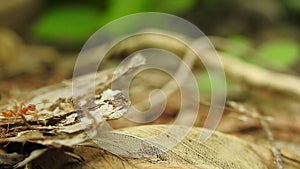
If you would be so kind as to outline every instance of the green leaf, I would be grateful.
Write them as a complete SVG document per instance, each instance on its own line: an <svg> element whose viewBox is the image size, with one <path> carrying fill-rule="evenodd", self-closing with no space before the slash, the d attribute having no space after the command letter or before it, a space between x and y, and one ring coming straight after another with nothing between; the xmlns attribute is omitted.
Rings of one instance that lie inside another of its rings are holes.
<svg viewBox="0 0 300 169"><path fill-rule="evenodd" d="M228 37L228 40L230 40L230 43L226 44L223 44L223 45L226 49L225 48L226 52L227 52L240 57L243 58L242 56L245 56L248 52L252 45L252 42L248 37L240 35L230 35L232 36Z"/></svg>
<svg viewBox="0 0 300 169"><path fill-rule="evenodd" d="M38 22L34 25L33 30L34 35L38 38L44 40L49 41L76 42L83 42L91 35L102 26L110 22L123 16L140 12L155 12L157 11L173 13L177 13L185 11L191 8L196 2L196 0L166 0L162 1L158 0L132 0L124 2L124 0L109 0L107 5L107 9L104 11L99 11L99 7L98 9L97 6L87 5L71 5L73 4L55 6L51 7L43 14ZM114 28L126 31L126 30L132 28L129 22L125 26Z"/></svg>
<svg viewBox="0 0 300 169"><path fill-rule="evenodd" d="M83 41L87 39L92 33L98 29L99 17L99 12L94 8L90 6L72 6L68 5L68 6L53 7L48 10L33 27L34 35L41 39L51 41L56 40L72 41L70 40L79 41Z"/></svg>
<svg viewBox="0 0 300 169"><path fill-rule="evenodd" d="M300 12L300 5L299 0L283 0L282 2L287 5L289 9L299 14Z"/></svg>
<svg viewBox="0 0 300 169"><path fill-rule="evenodd" d="M124 0L110 0L109 3L109 7L107 13L107 17L108 21L106 22L109 22L120 17L131 14L135 13L148 11L150 6L151 6L151 0L134 0L126 1L126 3L124 3Z"/></svg>
<svg viewBox="0 0 300 169"><path fill-rule="evenodd" d="M211 91L211 84L210 79L208 75L209 74L202 72L204 73L200 73L198 77L197 75L198 87L201 93L210 93Z"/></svg>
<svg viewBox="0 0 300 169"><path fill-rule="evenodd" d="M197 80L198 86L200 93L200 94L209 95L211 94L212 88L212 83L214 83L213 87L215 87L215 90L218 91L218 89L222 88L221 84L223 84L221 80L221 77L218 77L219 75L213 72L210 75L212 76L211 79L207 72L201 72L196 76ZM229 81L226 78L226 90L228 91L233 90L233 84Z"/></svg>
<svg viewBox="0 0 300 169"><path fill-rule="evenodd" d="M134 0L126 1L126 4L124 4L124 0L110 0L109 3L108 15L108 19L112 20L122 16L134 13L141 12L163 12L172 13L176 14L177 13L186 11L190 9L194 6L197 1L195 0L162 0L164 1L158 0Z"/></svg>
<svg viewBox="0 0 300 169"><path fill-rule="evenodd" d="M294 64L297 59L299 59L299 49L298 44L290 40L273 40L273 41L266 43L259 48L258 51L260 53L259 60L261 60L263 65L264 64L267 66L271 66L276 69L283 70L288 68Z"/></svg>
<svg viewBox="0 0 300 169"><path fill-rule="evenodd" d="M155 2L157 8L155 9L158 11L172 13L176 14L177 13L185 12L192 8L196 3L198 1L194 0L166 0L160 1L162 0L156 0L156 4Z"/></svg>

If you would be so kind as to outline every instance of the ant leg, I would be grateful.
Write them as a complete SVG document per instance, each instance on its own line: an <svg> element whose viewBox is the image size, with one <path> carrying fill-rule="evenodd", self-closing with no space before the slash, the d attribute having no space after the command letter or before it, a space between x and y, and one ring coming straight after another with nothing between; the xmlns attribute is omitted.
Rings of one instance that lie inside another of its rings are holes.
<svg viewBox="0 0 300 169"><path fill-rule="evenodd" d="M37 111L35 111L33 115L34 117L35 122L36 121L38 125L40 125L38 113L37 115Z"/></svg>
<svg viewBox="0 0 300 169"><path fill-rule="evenodd" d="M32 129L32 128L28 122L27 121L24 115L22 114L20 114L21 117L24 122L24 124L25 124L27 128Z"/></svg>
<svg viewBox="0 0 300 169"><path fill-rule="evenodd" d="M27 110L26 111L26 107L24 103L21 103L18 111L20 114L26 114Z"/></svg>
<svg viewBox="0 0 300 169"><path fill-rule="evenodd" d="M12 99L12 104L14 105L13 108L14 113L15 112L19 112L21 110L22 106L23 105L19 106L19 102L18 101L14 99L13 101Z"/></svg>
<svg viewBox="0 0 300 169"><path fill-rule="evenodd" d="M11 114L12 112L12 117L9 118L14 118L12 122L14 124L17 118L17 114L14 114L12 111ZM7 129L7 133L9 130L10 122L8 122Z"/></svg>
<svg viewBox="0 0 300 169"><path fill-rule="evenodd" d="M6 131L7 130L8 133L9 129L9 123L8 123L7 127Z"/></svg>
<svg viewBox="0 0 300 169"><path fill-rule="evenodd" d="M13 122L14 125L17 119L17 114L14 114L14 117L12 118L14 118L12 122Z"/></svg>
<svg viewBox="0 0 300 169"><path fill-rule="evenodd" d="M23 113L23 108L25 108L26 107L24 103L21 103L19 108L17 116L21 116L22 119L27 128L30 128L28 129L32 128L27 121L24 115L22 115L26 113Z"/></svg>

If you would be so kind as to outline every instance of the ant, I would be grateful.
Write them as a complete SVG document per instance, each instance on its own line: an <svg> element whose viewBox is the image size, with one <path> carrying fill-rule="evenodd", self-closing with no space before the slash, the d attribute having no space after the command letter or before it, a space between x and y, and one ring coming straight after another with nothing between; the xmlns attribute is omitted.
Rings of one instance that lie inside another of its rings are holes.
<svg viewBox="0 0 300 169"><path fill-rule="evenodd" d="M30 105L26 106L23 104L20 105L22 106L17 106L17 104L15 104L14 109L15 110L10 110L2 112L2 115L7 118L13 118L11 117L19 118L17 117L21 116L26 126L30 128L30 126L27 121L25 117L23 116L26 114L30 111L36 111L36 105L32 104L28 104Z"/></svg>
<svg viewBox="0 0 300 169"><path fill-rule="evenodd" d="M28 111L35 111L36 109L36 105L32 104L27 105L29 106L24 106L24 104L21 104L20 110L17 112L13 112L15 111L10 110L3 112L2 113L3 116L8 118L12 117L16 117L16 118L20 116L20 115L24 115L27 114Z"/></svg>

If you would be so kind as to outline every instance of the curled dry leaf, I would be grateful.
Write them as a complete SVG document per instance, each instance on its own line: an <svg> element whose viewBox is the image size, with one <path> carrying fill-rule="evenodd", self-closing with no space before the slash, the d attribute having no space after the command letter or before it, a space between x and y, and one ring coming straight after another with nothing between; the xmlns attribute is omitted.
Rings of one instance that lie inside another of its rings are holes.
<svg viewBox="0 0 300 169"><path fill-rule="evenodd" d="M166 132L170 127L175 127L175 131L181 131L187 128L183 126L157 125L148 125L121 129L111 132L101 133L98 137L99 139L93 141L98 145L86 146L88 145L79 146L74 150L83 155L87 162L77 168L89 168L161 168L218 168L222 169L224 168L259 169L269 168L268 164L264 164L264 159L258 154L265 151L270 153L270 151L262 149L261 152L257 152L252 145L235 137L215 131L208 140L202 143L199 142L199 135L203 132L209 132L209 130L196 127L191 129L183 140L178 140L178 133L174 132L170 133ZM167 152L167 144L174 143L174 142L179 143ZM167 141L158 140L152 139L161 134ZM106 151L96 148L99 146Z"/></svg>

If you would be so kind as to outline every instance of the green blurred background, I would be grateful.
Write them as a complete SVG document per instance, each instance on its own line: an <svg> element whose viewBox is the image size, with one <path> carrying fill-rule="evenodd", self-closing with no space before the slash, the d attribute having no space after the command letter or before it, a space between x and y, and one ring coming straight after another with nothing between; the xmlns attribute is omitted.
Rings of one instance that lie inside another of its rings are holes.
<svg viewBox="0 0 300 169"><path fill-rule="evenodd" d="M77 44L82 43L94 32L102 26L109 22L122 16L138 12L153 11L164 12L174 14L184 18L196 25L206 34L224 36L234 36L236 35L246 37L259 42L273 37L299 39L300 2L297 0L266 0L262 1L256 0L251 1L235 0L228 0L224 1L216 0L140 0L132 0L128 1L120 0L66 0L62 1L56 0L27 0L27 2L23 2L19 0L4 0L4 3L16 3L14 11L9 11L9 15L2 17L2 25L5 25L4 20L9 20L8 26L14 26L15 22L23 22L27 25L18 25L17 31L28 37L33 38L38 41L60 43L70 43ZM19 3L19 10L17 4Z"/></svg>
<svg viewBox="0 0 300 169"><path fill-rule="evenodd" d="M232 57L238 57L249 62L278 71L299 75L300 69L299 48L300 34L299 30L300 22L300 0L254 0L250 1L242 0L161 0L68 0L61 1L57 0L2 0L0 6L0 26L16 32L25 44L45 45L53 47L60 52L68 53L78 53L86 40L97 30L102 26L122 16L139 12L163 12L173 14L186 19L197 26L207 35L221 37L227 40L219 50L230 54Z"/></svg>

